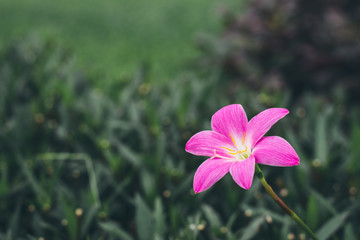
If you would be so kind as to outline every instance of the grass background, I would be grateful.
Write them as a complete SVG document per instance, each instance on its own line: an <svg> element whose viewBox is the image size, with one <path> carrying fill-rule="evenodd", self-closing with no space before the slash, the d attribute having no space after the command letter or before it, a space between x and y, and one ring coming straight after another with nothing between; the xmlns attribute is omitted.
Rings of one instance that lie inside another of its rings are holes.
<svg viewBox="0 0 360 240"><path fill-rule="evenodd" d="M164 81L174 76L177 69L184 66L185 61L196 56L198 51L193 47L196 35L202 32L210 33L218 30L220 26L219 13L220 6L239 7L234 0L200 0L196 1L188 0L179 1L169 0L155 0L150 2L141 0L126 1L128 0L80 1L65 0L61 1L21 0L9 1L5 0L0 2L0 47L15 38L28 34L55 39L59 43L72 49L80 64L86 71L101 75L101 79L109 81L116 80L125 76L129 77L142 64L149 64L153 78L157 81Z"/></svg>

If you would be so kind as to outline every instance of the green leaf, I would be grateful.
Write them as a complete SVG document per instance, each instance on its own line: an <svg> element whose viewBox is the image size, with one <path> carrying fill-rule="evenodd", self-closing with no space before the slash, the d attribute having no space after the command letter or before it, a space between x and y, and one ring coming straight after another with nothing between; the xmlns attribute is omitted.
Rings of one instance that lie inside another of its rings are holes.
<svg viewBox="0 0 360 240"><path fill-rule="evenodd" d="M350 172L355 173L359 172L360 168L360 161L357 160L360 158L360 150L359 146L360 140L360 126L358 123L358 121L353 121L355 122L352 127L351 130L350 150L349 152L350 160L347 167L349 171Z"/></svg>
<svg viewBox="0 0 360 240"><path fill-rule="evenodd" d="M155 184L153 176L150 172L145 169L142 169L141 172L141 181L143 189L146 194L146 197L151 197L151 195L154 191L155 187Z"/></svg>
<svg viewBox="0 0 360 240"><path fill-rule="evenodd" d="M69 234L70 238L74 240L76 238L77 228L79 227L78 225L79 223L75 214L75 209L74 202L70 201L69 201L62 195L60 195L60 199L61 207L63 214L64 218L68 221L67 230Z"/></svg>
<svg viewBox="0 0 360 240"><path fill-rule="evenodd" d="M327 137L327 133L326 129L327 125L326 120L326 115L323 114L319 114L316 122L315 137L315 156L322 164L326 164L328 150Z"/></svg>
<svg viewBox="0 0 360 240"><path fill-rule="evenodd" d="M244 232L243 230L242 238L241 236L240 240L248 240L255 236L257 233L259 228L264 222L264 218L263 216L255 218L246 228Z"/></svg>
<svg viewBox="0 0 360 240"><path fill-rule="evenodd" d="M287 239L287 237L290 231L290 228L292 221L288 220L289 221L285 221L282 226L281 233L282 239Z"/></svg>
<svg viewBox="0 0 360 240"><path fill-rule="evenodd" d="M42 205L49 202L50 201L50 197L45 190L44 190L42 186L37 180L34 176L30 169L28 168L24 159L19 156L17 156L16 159L18 163L19 164L23 174L25 175L30 184L33 190L36 195L38 203L39 203Z"/></svg>
<svg viewBox="0 0 360 240"><path fill-rule="evenodd" d="M349 214L349 212L347 211L337 215L324 224L317 232L316 235L318 236L319 240L325 240L327 239L341 227L348 216Z"/></svg>
<svg viewBox="0 0 360 240"><path fill-rule="evenodd" d="M20 217L21 201L17 202L17 203L15 211L11 216L9 223L9 227L8 234L10 234L11 237L8 239L16 239L19 228L19 227L21 228L19 219Z"/></svg>
<svg viewBox="0 0 360 240"><path fill-rule="evenodd" d="M98 207L94 205L84 214L84 216L83 223L81 229L81 236L84 237L86 236L86 232L87 233L92 222L96 219L96 215L98 212Z"/></svg>
<svg viewBox="0 0 360 240"><path fill-rule="evenodd" d="M155 228L152 214L150 210L143 200L139 195L136 195L135 199L136 213L136 217L137 233L140 240L153 240L154 236Z"/></svg>
<svg viewBox="0 0 360 240"><path fill-rule="evenodd" d="M311 229L317 229L318 223L318 208L317 203L314 196L312 195L310 195L308 202L306 216L307 223Z"/></svg>
<svg viewBox="0 0 360 240"><path fill-rule="evenodd" d="M155 234L157 239L164 239L164 235L166 228L165 218L163 205L161 200L158 196L155 201L155 208L154 212L155 222Z"/></svg>
<svg viewBox="0 0 360 240"><path fill-rule="evenodd" d="M345 228L344 237L343 239L350 240L357 240L357 239L354 232L352 227L351 224L347 224Z"/></svg>
<svg viewBox="0 0 360 240"><path fill-rule="evenodd" d="M2 159L0 159L0 160L3 164L4 165L0 166L0 196L3 196L8 193L9 189L8 176L8 168L6 162Z"/></svg>
<svg viewBox="0 0 360 240"><path fill-rule="evenodd" d="M204 214L208 220L212 228L215 229L220 228L222 225L219 215L215 212L211 206L204 204L202 207L202 212L203 210Z"/></svg>
<svg viewBox="0 0 360 240"><path fill-rule="evenodd" d="M331 214L335 215L337 214L337 210L335 208L329 200L325 198L320 194L316 191L314 190L310 190L311 195L313 195L320 205L322 207L326 208Z"/></svg>
<svg viewBox="0 0 360 240"><path fill-rule="evenodd" d="M118 237L118 239L127 240L133 240L133 238L123 230L115 223L108 221L110 222L99 223L100 228L101 228L106 232L111 235L115 237Z"/></svg>
<svg viewBox="0 0 360 240"><path fill-rule="evenodd" d="M229 229L233 228L232 227L239 215L239 212L238 211L234 211L234 213L228 218L228 222L226 223L226 227Z"/></svg>
<svg viewBox="0 0 360 240"><path fill-rule="evenodd" d="M141 160L138 154L137 154L133 151L127 146L119 141L117 141L116 144L117 150L118 148L119 153L124 159L130 163L135 167L139 167L141 164Z"/></svg>

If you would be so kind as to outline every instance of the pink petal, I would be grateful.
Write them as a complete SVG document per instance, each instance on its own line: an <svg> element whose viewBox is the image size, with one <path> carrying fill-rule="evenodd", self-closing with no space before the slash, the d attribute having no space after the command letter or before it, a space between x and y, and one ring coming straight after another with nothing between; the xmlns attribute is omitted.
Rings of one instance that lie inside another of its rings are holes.
<svg viewBox="0 0 360 240"><path fill-rule="evenodd" d="M231 167L230 169L230 173L232 176L235 182L241 187L245 189L249 189L251 187L255 170L255 159L253 155L250 155L247 159L240 161L235 162Z"/></svg>
<svg viewBox="0 0 360 240"><path fill-rule="evenodd" d="M241 143L243 137L243 133L245 130L248 122L247 117L242 105L238 104L234 104L223 107L219 110L212 116L211 125L213 131L220 133L225 136L226 136L231 140L230 133L235 141Z"/></svg>
<svg viewBox="0 0 360 240"><path fill-rule="evenodd" d="M231 147L231 141L226 137L219 133L212 131L202 131L192 136L186 144L185 150L190 153L195 154L193 155L208 156L213 156L214 154L214 149L216 150L216 154L224 156L228 156L227 151L223 148L221 147L227 147L227 148Z"/></svg>
<svg viewBox="0 0 360 240"><path fill-rule="evenodd" d="M261 112L250 120L247 126L246 131L246 141L250 143L252 149L255 145L275 123L289 113L290 112L286 109L282 108L271 108Z"/></svg>
<svg viewBox="0 0 360 240"><path fill-rule="evenodd" d="M292 146L284 139L280 137L276 136L272 136L268 137L263 137L255 146L253 151L253 155L255 156L256 163L269 165L274 166L291 166L299 164L299 158Z"/></svg>
<svg viewBox="0 0 360 240"><path fill-rule="evenodd" d="M198 193L206 190L223 177L229 170L231 166L234 162L232 161L217 158L215 159L209 159L202 163L197 170L195 174L194 179L193 186L195 193Z"/></svg>

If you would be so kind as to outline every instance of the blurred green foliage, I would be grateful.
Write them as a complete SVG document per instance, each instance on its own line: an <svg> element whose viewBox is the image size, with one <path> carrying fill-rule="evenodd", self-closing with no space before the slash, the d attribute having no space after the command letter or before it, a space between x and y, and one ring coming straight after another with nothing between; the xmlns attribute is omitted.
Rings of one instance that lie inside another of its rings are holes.
<svg viewBox="0 0 360 240"><path fill-rule="evenodd" d="M259 72L253 85L247 81L246 74L230 72L220 57L213 65L213 55L204 55L202 68L182 72L163 85L152 82L151 72L146 64L131 76L100 88L100 80L82 70L69 50L65 49L55 42L30 37L19 40L3 48L0 54L0 239L121 239L242 239L305 239L305 235L266 194L257 178L249 191L241 190L228 175L203 194L193 195L192 180L195 170L205 158L193 156L184 151L185 142L196 132L210 128L210 119L213 113L226 104L241 103L246 110L249 118L268 107L286 107L291 113L271 129L269 135L280 135L292 144L300 157L301 165L291 168L261 167L268 181L287 204L316 231L320 239L343 239L354 240L360 236L359 222L360 154L360 135L359 106L347 84L335 84L315 92L305 78L303 84L294 82L298 73L286 75L282 87L270 87L263 82L270 78L264 68L276 62L271 60L262 66L254 65ZM230 45L207 45L209 51L220 52ZM302 85L302 92L294 96L297 84Z"/></svg>
<svg viewBox="0 0 360 240"><path fill-rule="evenodd" d="M19 37L32 33L37 36L55 39L73 50L79 63L90 74L97 75L103 81L95 81L95 84L111 83L125 77L130 77L140 64L145 63L151 66L151 76L158 81L164 81L175 74L178 68L186 64L186 60L197 55L198 51L191 46L197 30L215 32L220 26L219 17L214 17L218 6L223 4L234 5L235 0L185 0L179 1L157 0L150 1L138 0L104 0L100 2L95 0L79 1L65 0L60 2L54 1L30 0L1 0L0 5L0 46L4 46L15 37Z"/></svg>
<svg viewBox="0 0 360 240"><path fill-rule="evenodd" d="M184 153L185 142L197 131L210 128L210 116L220 107L233 102L243 103L250 117L267 107L278 106L289 108L292 114L275 126L270 133L285 137L296 149L301 159L301 165L293 168L263 167L263 171L274 188L295 211L317 230L321 239L353 239L360 234L357 225L359 221L359 182L358 146L360 137L358 111L352 110L353 117L344 117L344 107L340 104L331 105L313 95L309 95L295 105L289 105L289 92L255 92L245 86L237 92L232 92L231 85L224 82L215 73L204 80L200 74L184 74L164 86L149 84L146 69L140 69L134 77L105 92L92 87L88 77L76 68L71 54L51 41L46 42L31 38L16 42L2 52L0 70L1 83L0 114L0 213L1 239L106 239L249 239L254 238L285 239L292 233L301 237L301 232L264 192L257 179L249 191L242 190L227 176L208 191L195 196L192 189L192 176L203 159Z"/></svg>

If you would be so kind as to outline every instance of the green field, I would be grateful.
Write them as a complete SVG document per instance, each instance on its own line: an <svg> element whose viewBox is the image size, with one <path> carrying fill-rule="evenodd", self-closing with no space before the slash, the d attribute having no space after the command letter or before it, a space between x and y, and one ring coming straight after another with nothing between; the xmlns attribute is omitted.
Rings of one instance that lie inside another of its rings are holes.
<svg viewBox="0 0 360 240"><path fill-rule="evenodd" d="M0 47L12 40L29 34L53 39L65 46L71 48L74 54L86 71L98 74L103 79L116 79L120 77L129 76L142 64L149 64L153 78L160 79L172 78L178 68L184 65L185 60L193 58L197 54L194 41L200 32L216 32L220 25L218 10L223 6L235 5L233 0L222 1L218 0L205 0L193 1L189 0L177 1L158 0L150 1L138 0L130 1L126 0L84 1L73 1L67 0L59 2L54 1L26 0L17 0L13 1L0 1Z"/></svg>

